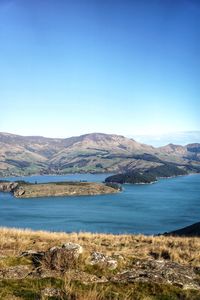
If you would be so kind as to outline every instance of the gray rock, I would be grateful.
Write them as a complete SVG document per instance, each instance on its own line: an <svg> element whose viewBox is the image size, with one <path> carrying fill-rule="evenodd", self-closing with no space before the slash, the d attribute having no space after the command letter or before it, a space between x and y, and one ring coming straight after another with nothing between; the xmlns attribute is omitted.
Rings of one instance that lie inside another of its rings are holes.
<svg viewBox="0 0 200 300"><path fill-rule="evenodd" d="M30 257L35 267L39 267L40 266L43 259L45 255L45 252L43 251L27 250L29 251L22 252L20 256L23 257L23 256L26 257Z"/></svg>
<svg viewBox="0 0 200 300"><path fill-rule="evenodd" d="M57 297L61 296L61 290L56 288L50 287L48 287L44 289L41 291L41 296L44 297Z"/></svg>
<svg viewBox="0 0 200 300"><path fill-rule="evenodd" d="M10 267L5 269L1 269L0 272L0 278L5 279L21 279L27 277L28 275L31 271L31 267L26 265L17 265L19 266Z"/></svg>
<svg viewBox="0 0 200 300"><path fill-rule="evenodd" d="M19 188L14 191L14 195L15 197L19 197L23 195L25 192L25 190L21 187Z"/></svg>
<svg viewBox="0 0 200 300"><path fill-rule="evenodd" d="M7 192L11 192L15 190L17 188L18 184L19 183L13 182L0 182L0 191Z"/></svg>
<svg viewBox="0 0 200 300"><path fill-rule="evenodd" d="M35 267L43 267L47 269L48 270L55 270L59 272L62 272L74 267L79 256L83 251L83 247L78 244L71 243L67 243L62 245L62 247L56 246L53 247L46 251L39 251L29 250L25 252L22 253L21 256L27 256L31 258L33 263Z"/></svg>
<svg viewBox="0 0 200 300"><path fill-rule="evenodd" d="M104 283L108 282L108 279L104 276L98 277L97 275L88 273L80 270L71 270L66 273L69 278L73 278L73 280L78 281L82 283L88 285L86 284L95 283Z"/></svg>
<svg viewBox="0 0 200 300"><path fill-rule="evenodd" d="M125 283L132 282L152 282L160 284L169 284L186 289L196 289L200 290L200 284L197 275L192 267L188 266L184 266L174 262L163 260L145 260L143 261L137 261L131 270L126 270L122 272L117 274L113 277L111 279L112 282L121 282Z"/></svg>
<svg viewBox="0 0 200 300"><path fill-rule="evenodd" d="M114 258L107 256L102 253L98 252L94 252L91 254L91 258L89 262L92 265L101 265L106 267L112 270L116 269L118 265L117 259L116 261Z"/></svg>
<svg viewBox="0 0 200 300"><path fill-rule="evenodd" d="M42 259L42 263L46 268L51 270L55 270L59 272L63 272L72 268L75 267L77 260L79 256L83 251L83 247L78 244L70 243L70 242L62 245L62 247L58 247L56 246L51 248L47 251L45 253L43 258Z"/></svg>
<svg viewBox="0 0 200 300"><path fill-rule="evenodd" d="M77 258L80 254L84 253L83 252L83 247L81 245L74 243L69 242L64 244L63 243L62 248L68 251L72 251Z"/></svg>

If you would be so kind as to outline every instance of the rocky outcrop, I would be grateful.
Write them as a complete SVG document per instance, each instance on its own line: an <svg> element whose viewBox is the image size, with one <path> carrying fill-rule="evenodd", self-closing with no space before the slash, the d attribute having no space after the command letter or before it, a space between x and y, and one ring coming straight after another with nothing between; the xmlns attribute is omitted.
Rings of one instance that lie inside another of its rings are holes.
<svg viewBox="0 0 200 300"><path fill-rule="evenodd" d="M67 274L72 279L86 284L93 283L104 283L108 282L113 283L121 283L125 284L134 283L149 283L167 285L171 285L183 289L197 290L200 291L199 268L174 262L169 259L159 259L151 258L140 260L133 260L130 264L130 260L123 257L111 256L98 252L91 252L88 257L84 256L79 260L80 255L83 253L83 249L81 245L74 243L66 243L61 246L56 246L51 248L46 251L29 251L23 252L21 256L30 257L33 263L35 269L30 273L29 271L29 276L42 278L47 277L56 276L56 274ZM93 269L89 268L90 272L88 273L82 269L88 270L88 265L96 267L96 266L100 267L99 270L105 270L102 272L108 276L98 276L95 273L96 268ZM19 277L24 276L20 272L21 268L16 269L13 274L19 274ZM11 269L6 271L7 276L11 277L7 274L12 274L13 270ZM122 265L118 262L123 260Z"/></svg>
<svg viewBox="0 0 200 300"><path fill-rule="evenodd" d="M17 188L19 189L14 190L14 192L13 192L15 197L20 197L25 194L25 189L21 187Z"/></svg>
<svg viewBox="0 0 200 300"><path fill-rule="evenodd" d="M66 251L73 252L74 257L78 258L80 254L84 253L83 252L83 250L82 246L81 246L78 244L69 242L64 244L63 243L62 248L66 250ZM50 252L52 249L51 247Z"/></svg>
<svg viewBox="0 0 200 300"><path fill-rule="evenodd" d="M111 270L113 270L117 268L118 264L117 260L111 257L99 252L93 252L89 261L89 264L94 265L98 265L102 267L107 268Z"/></svg>
<svg viewBox="0 0 200 300"><path fill-rule="evenodd" d="M83 251L83 249L79 244L71 243L66 243L61 246L57 246L53 247L46 251L34 251L30 250L22 253L21 256L30 257L35 267L42 267L46 269L54 270L59 272L63 272L70 269L74 267L79 256Z"/></svg>
<svg viewBox="0 0 200 300"><path fill-rule="evenodd" d="M126 270L117 274L111 278L111 282L121 282L125 283L132 282L152 282L160 284L169 284L186 289L195 289L200 290L200 284L196 274L195 269L189 266L184 266L174 262L163 260L143 260L141 261L137 261L134 265L131 270Z"/></svg>
<svg viewBox="0 0 200 300"><path fill-rule="evenodd" d="M16 182L15 182L4 181L0 182L0 191L3 192L12 192L18 187L18 183Z"/></svg>

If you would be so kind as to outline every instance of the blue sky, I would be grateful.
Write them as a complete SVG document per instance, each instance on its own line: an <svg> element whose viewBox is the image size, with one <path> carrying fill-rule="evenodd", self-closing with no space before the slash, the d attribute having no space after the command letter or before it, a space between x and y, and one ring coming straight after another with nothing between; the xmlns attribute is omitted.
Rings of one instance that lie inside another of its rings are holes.
<svg viewBox="0 0 200 300"><path fill-rule="evenodd" d="M60 0L0 0L0 131L9 132L25 135L40 135L56 137L64 137L91 132L117 133L128 136L136 134L157 134L175 131L200 130L200 122L200 1L196 0Z"/></svg>

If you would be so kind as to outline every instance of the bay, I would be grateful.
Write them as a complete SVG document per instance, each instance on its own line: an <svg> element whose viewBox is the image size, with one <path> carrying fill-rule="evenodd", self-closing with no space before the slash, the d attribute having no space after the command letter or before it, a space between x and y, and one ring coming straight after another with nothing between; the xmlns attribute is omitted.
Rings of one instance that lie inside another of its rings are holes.
<svg viewBox="0 0 200 300"><path fill-rule="evenodd" d="M200 174L191 175L165 179L160 179L156 184L142 185L123 185L123 191L117 194L90 196L68 197L51 197L24 199L14 198L10 193L0 193L0 226L23 228L38 230L73 232L87 232L110 233L118 234L123 233L132 233L155 234L178 229L196 222L200 221ZM7 178L10 180L25 180L31 182L38 182L84 180L96 182L102 182L109 174L71 174L73 175L53 176L32 176L13 178Z"/></svg>

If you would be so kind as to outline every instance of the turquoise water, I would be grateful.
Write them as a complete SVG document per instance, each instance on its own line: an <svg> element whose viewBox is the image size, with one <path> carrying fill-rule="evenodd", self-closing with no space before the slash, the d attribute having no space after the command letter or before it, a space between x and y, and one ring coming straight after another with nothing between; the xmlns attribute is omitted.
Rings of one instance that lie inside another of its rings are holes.
<svg viewBox="0 0 200 300"><path fill-rule="evenodd" d="M48 230L53 231L78 232L83 231L116 233L136 233L155 234L173 230L189 225L200 220L200 175L185 176L167 179L161 179L158 183L147 185L123 185L123 191L117 194L93 196L67 197L54 197L27 199L17 199L8 193L0 193L0 226ZM102 182L107 175L99 174L97 175L87 174L60 176L43 176L21 177L16 179L24 179L31 182L41 182L71 180L84 180ZM13 180L17 178L9 178Z"/></svg>

